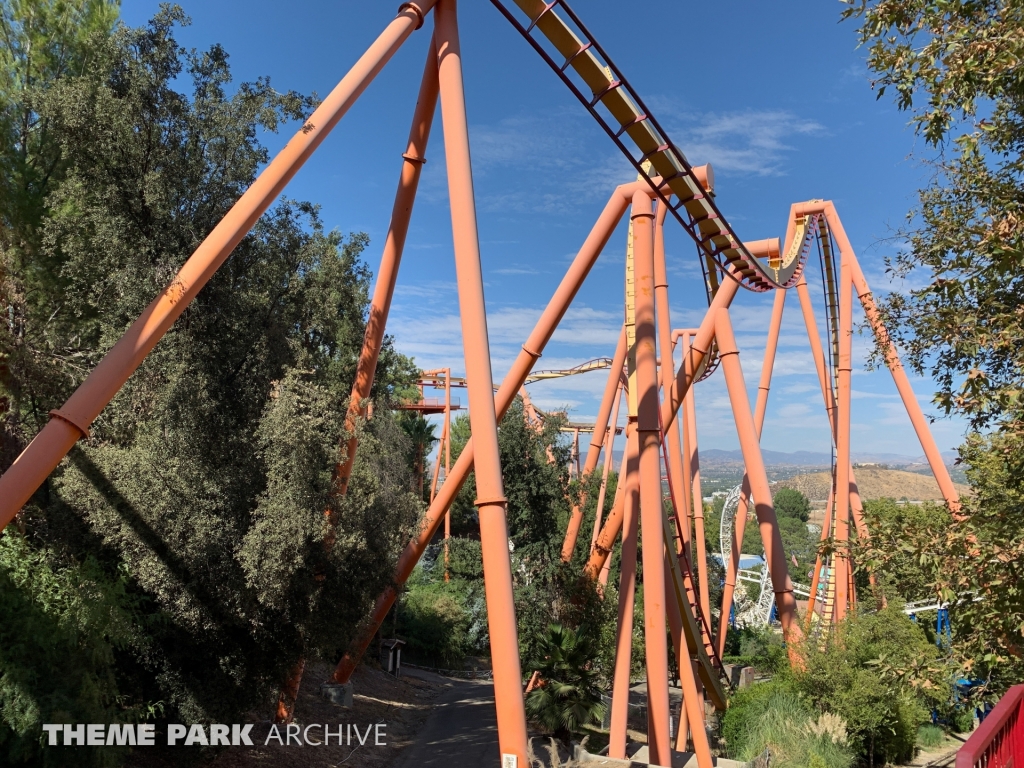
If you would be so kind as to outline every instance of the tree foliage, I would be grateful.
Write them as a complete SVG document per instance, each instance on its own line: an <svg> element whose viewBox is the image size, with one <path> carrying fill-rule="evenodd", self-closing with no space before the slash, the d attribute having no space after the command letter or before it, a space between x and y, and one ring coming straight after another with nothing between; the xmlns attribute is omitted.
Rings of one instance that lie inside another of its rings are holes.
<svg viewBox="0 0 1024 768"><path fill-rule="evenodd" d="M990 681L997 693L1005 681L1003 671L1019 675L1024 654L1024 596L1016 587L1024 537L1020 456L1024 454L1024 255L1024 67L1024 5L993 0L942 2L935 0L857 0L845 12L860 21L860 40L868 46L868 60L880 98L889 89L934 153L924 159L935 172L899 235L907 244L888 263L895 276L909 278L911 290L886 296L882 306L885 322L915 371L929 373L939 385L935 401L945 412L960 414L976 431L960 450L975 492L962 500L962 520L950 525L903 526L897 533L901 552L923 564L931 588L951 603L957 652L966 672ZM875 550L876 559L891 562L891 555Z"/></svg>
<svg viewBox="0 0 1024 768"><path fill-rule="evenodd" d="M848 731L850 743L869 765L906 762L914 755L918 726L927 719L930 709L946 705L951 695L948 671L939 658L939 650L897 605L875 613L850 617L829 636L823 646L808 641L803 647L804 668L791 671L796 689L820 712L829 712L842 718Z"/></svg>
<svg viewBox="0 0 1024 768"><path fill-rule="evenodd" d="M91 438L75 449L1 537L3 548L24 547L24 562L0 558L0 580L15 585L0 604L0 628L39 634L54 626L38 654L14 651L0 658L0 741L38 746L39 722L125 720L160 700L168 717L236 723L246 711L267 701L299 654L334 656L391 577L393 564L422 510L407 460L412 447L386 406L395 390L407 386L412 364L385 345L372 394L383 406L360 430L360 447L347 496L336 498L333 473L345 437L344 416L365 325L369 274L361 259L368 237L325 231L314 204L282 200L262 217L92 426ZM15 200L0 212L4 319L0 332L4 468L181 266L269 160L257 134L304 118L316 101L296 93L277 93L267 79L234 85L223 48L187 52L174 40L174 27L188 21L177 7L165 6L144 29L119 27L105 34L108 7L93 2L63 5L41 1L1 3L5 20L38 12L30 24L52 23L53 40L61 40L66 20L88 39L68 54L75 61L39 70L15 106L31 116L31 141L4 133L4 161L53 170L34 180L13 175ZM14 114L13 86L24 60L4 60L4 114ZM52 671L74 661L83 668L65 677L65 699L52 695ZM21 571L39 573L52 591L28 590ZM82 608L75 591L96 601ZM35 219L18 213L41 205Z"/></svg>
<svg viewBox="0 0 1024 768"><path fill-rule="evenodd" d="M585 725L600 721L604 714L606 706L602 701L598 675L592 662L598 651L595 642L585 634L579 634L557 623L551 623L539 637L530 666L539 673L539 684L526 698L526 710L528 715L568 745L572 733Z"/></svg>

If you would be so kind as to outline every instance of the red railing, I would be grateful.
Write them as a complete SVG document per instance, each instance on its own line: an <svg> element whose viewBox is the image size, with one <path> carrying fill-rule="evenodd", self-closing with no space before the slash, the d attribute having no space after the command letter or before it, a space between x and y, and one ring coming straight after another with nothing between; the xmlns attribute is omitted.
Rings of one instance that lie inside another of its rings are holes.
<svg viewBox="0 0 1024 768"><path fill-rule="evenodd" d="M955 768L1014 768L1024 768L1024 684L1011 687L957 753Z"/></svg>

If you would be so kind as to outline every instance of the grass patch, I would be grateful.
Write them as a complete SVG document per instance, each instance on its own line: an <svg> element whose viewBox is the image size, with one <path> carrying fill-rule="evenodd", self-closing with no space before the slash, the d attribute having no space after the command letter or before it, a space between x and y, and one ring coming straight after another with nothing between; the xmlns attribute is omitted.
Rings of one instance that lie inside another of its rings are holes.
<svg viewBox="0 0 1024 768"><path fill-rule="evenodd" d="M917 738L917 745L923 749L933 749L940 746L944 740L944 732L940 727L932 724L925 724L918 727Z"/></svg>

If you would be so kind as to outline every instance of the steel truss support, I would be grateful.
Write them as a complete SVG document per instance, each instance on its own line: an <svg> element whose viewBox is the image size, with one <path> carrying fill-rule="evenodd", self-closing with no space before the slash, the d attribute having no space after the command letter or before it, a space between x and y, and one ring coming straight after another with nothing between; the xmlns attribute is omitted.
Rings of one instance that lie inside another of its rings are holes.
<svg viewBox="0 0 1024 768"><path fill-rule="evenodd" d="M499 419L506 413L553 333L619 222L635 190L647 187L643 181L619 186L614 192L522 348L494 397L494 408ZM393 578L395 587L403 585L432 539L451 504L474 467L475 440L471 437L455 462L450 474L425 513L419 534L408 544L399 559ZM394 602L396 595L394 587L389 587L378 598L372 611L339 663L332 678L337 683L346 683Z"/></svg>

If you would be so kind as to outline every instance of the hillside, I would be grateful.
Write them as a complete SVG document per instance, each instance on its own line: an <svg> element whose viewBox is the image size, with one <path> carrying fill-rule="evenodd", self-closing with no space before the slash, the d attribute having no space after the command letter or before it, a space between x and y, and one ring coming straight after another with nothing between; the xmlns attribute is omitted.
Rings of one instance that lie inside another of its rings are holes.
<svg viewBox="0 0 1024 768"><path fill-rule="evenodd" d="M931 500L942 501L937 483L932 476L899 470L864 467L859 467L854 470L859 489L863 499L890 498L898 499L905 498L915 501ZM779 482L777 487L790 487L803 493L813 502L826 502L832 478L828 472L813 472L794 476ZM956 487L961 494L967 493L968 487L957 482Z"/></svg>

